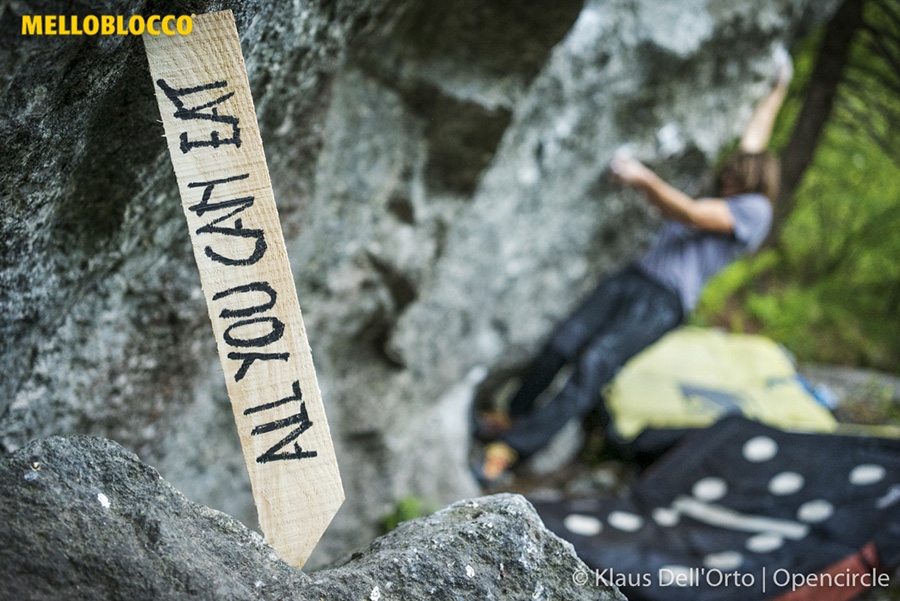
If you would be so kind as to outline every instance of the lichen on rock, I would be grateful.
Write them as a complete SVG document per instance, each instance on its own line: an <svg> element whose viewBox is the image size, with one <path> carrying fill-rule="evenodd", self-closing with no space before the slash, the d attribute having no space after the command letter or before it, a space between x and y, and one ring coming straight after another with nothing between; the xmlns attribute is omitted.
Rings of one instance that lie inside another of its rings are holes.
<svg viewBox="0 0 900 601"><path fill-rule="evenodd" d="M0 485L5 493L0 512L0 600L19 601L55 599L78 601L185 599L275 600L418 599L490 599L516 601L524 598L605 600L624 599L616 590L603 586L577 587L572 573L587 570L570 545L546 530L533 508L521 496L501 495L461 502L426 518L407 522L353 555L340 566L307 574L282 562L261 536L227 515L189 501L133 454L106 439L79 436L46 438L0 459Z"/></svg>

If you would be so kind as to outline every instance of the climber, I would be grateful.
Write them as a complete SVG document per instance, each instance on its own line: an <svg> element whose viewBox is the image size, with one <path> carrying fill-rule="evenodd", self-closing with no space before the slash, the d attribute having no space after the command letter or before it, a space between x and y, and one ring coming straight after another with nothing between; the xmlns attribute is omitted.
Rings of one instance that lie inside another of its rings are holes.
<svg viewBox="0 0 900 601"><path fill-rule="evenodd" d="M638 189L667 221L642 259L602 281L579 307L558 325L525 372L518 389L509 404L506 419L478 433L491 441L484 449L484 460L475 466L476 475L483 484L495 483L517 462L542 449L571 418L582 418L600 405L602 390L626 361L677 326L696 304L705 281L744 252L756 250L768 235L779 181L778 160L765 150L792 75L791 58L783 47L775 55L776 73L771 91L757 104L740 142L739 152L724 165L717 181L718 197L695 200L670 185L637 160L619 155L610 164L611 177L617 182ZM536 400L565 365L573 365L573 373L561 390L547 403L537 407Z"/></svg>

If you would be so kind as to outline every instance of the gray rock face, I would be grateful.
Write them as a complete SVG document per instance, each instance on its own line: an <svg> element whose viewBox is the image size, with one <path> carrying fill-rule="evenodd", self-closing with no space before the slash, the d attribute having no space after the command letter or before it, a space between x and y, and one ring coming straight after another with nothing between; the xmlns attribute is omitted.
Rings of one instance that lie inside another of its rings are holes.
<svg viewBox="0 0 900 601"><path fill-rule="evenodd" d="M5 492L0 514L0 600L21 601L49 599L86 600L264 600L432 599L439 600L490 599L496 600L559 599L611 600L625 598L617 591L601 586L573 584L573 573L588 571L569 545L545 529L534 510L521 496L501 495L461 502L427 518L404 523L337 567L308 575L282 562L260 536L227 515L190 502L137 457L109 440L85 437L52 437L32 444L0 460L0 487Z"/></svg>
<svg viewBox="0 0 900 601"><path fill-rule="evenodd" d="M604 174L609 160L622 144L684 189L695 192L712 157L740 131L754 101L765 90L772 47L819 22L834 8L835 0L746 0L491 2L476 0L322 2L194 2L184 12L231 7L235 12L277 200L346 488L347 501L322 544L317 562L338 556L374 537L374 523L407 494L442 504L477 492L465 466L467 404L474 394L487 394L520 367L552 325L601 274L638 255L656 220L636 196L612 188ZM186 495L256 525L255 514L160 125L140 40L129 37L21 37L20 14L133 14L146 3L94 0L61 7L57 2L7 2L0 7L0 134L4 156L0 170L0 453L10 453L43 436L77 433L113 438L156 467Z"/></svg>
<svg viewBox="0 0 900 601"><path fill-rule="evenodd" d="M798 367L799 373L814 385L822 384L830 388L839 404L870 401L877 402L887 405L900 405L900 378L892 375L872 370L834 366L810 364L803 364Z"/></svg>

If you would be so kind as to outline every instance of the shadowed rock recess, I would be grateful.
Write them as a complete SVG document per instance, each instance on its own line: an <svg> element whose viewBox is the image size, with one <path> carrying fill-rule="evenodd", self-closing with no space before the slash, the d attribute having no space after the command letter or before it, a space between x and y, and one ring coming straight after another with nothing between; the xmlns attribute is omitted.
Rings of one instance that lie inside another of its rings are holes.
<svg viewBox="0 0 900 601"><path fill-rule="evenodd" d="M117 444L103 439L77 436L39 440L0 461L0 487L5 493L0 509L0 598L19 601L50 599L83 600L276 600L426 599L443 600L480 599L490 600L553 599L624 600L619 592L603 585L576 586L572 574L587 570L570 545L546 530L532 507L519 495L499 495L460 502L430 517L404 523L336 567L308 575L282 562L260 536L226 514L192 503L161 478L157 472Z"/></svg>
<svg viewBox="0 0 900 601"><path fill-rule="evenodd" d="M280 214L348 498L310 563L318 566L372 540L378 520L409 494L440 505L478 494L466 467L468 403L518 370L549 328L599 276L639 254L657 219L636 196L610 186L605 168L622 144L688 191L698 191L707 166L741 129L755 100L766 90L773 47L790 42L829 15L834 0L599 0L558 2L454 0L144 2L16 0L0 4L0 341L0 455L52 435L87 434L115 440L142 458L191 499L224 511L255 528L256 516L140 40L127 36L22 37L21 14L176 14L231 8L235 13Z"/></svg>

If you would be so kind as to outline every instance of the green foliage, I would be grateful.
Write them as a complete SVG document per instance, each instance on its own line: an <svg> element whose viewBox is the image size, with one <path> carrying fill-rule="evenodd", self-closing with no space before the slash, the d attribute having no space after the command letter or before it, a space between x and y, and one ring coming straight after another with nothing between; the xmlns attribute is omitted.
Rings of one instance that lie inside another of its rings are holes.
<svg viewBox="0 0 900 601"><path fill-rule="evenodd" d="M735 264L710 283L696 315L695 323L766 334L792 350L800 360L843 363L900 372L900 147L900 138L890 139L871 130L871 124L878 124L885 110L900 113L900 99L881 79L855 77L841 85L836 109L827 126L813 162L796 193L796 207L783 226L776 247ZM796 84L777 123L772 146L785 146L802 100L801 90L815 61L815 39L801 47L795 62ZM860 66L880 64L863 37L854 45L851 75ZM868 98L870 106L860 105Z"/></svg>
<svg viewBox="0 0 900 601"><path fill-rule="evenodd" d="M436 510L434 506L415 496L408 496L397 501L392 511L381 518L380 523L381 533L384 534L396 528L402 522L429 515Z"/></svg>

